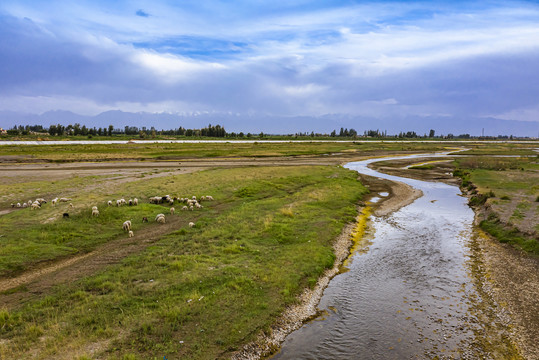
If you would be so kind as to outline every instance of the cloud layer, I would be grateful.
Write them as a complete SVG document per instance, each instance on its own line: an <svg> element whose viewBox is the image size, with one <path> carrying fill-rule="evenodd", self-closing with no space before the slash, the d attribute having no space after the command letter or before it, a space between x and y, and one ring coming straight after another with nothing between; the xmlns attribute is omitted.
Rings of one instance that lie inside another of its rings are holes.
<svg viewBox="0 0 539 360"><path fill-rule="evenodd" d="M326 114L342 114L382 119L414 116L485 117L539 122L539 7L535 2L497 1L372 2L292 1L286 5L268 1L188 1L116 2L94 1L7 1L0 3L0 109L36 113L59 109L90 115L109 110L185 113L206 111L271 116L320 116Z"/></svg>

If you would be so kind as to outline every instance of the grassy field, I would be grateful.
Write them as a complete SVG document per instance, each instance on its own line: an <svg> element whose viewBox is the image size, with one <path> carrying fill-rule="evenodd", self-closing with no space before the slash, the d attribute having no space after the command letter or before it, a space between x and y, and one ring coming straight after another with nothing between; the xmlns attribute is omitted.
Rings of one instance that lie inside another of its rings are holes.
<svg viewBox="0 0 539 360"><path fill-rule="evenodd" d="M183 175L140 180L97 191L84 191L72 199L78 208L68 220L59 216L65 209L46 204L39 210L22 209L3 216L0 271L5 275L24 270L37 262L83 253L126 236L120 228L124 219L139 219L146 215L151 223L134 222L135 241L144 241L136 235L161 226L151 221L157 212L167 213L168 206L148 204L146 199L139 207L106 208L105 201L125 196L144 199L157 194L186 195L212 195L217 201L204 203L204 209L179 213L181 225L160 237L139 253L130 255L118 264L103 269L94 275L55 287L46 294L14 307L0 309L0 358L7 359L30 357L40 359L61 358L88 359L96 357L115 359L160 359L166 358L205 359L224 358L268 328L285 307L293 302L304 287L313 285L324 270L333 264L332 242L346 224L357 215L356 204L367 190L357 181L354 173L337 166L325 167L278 167L218 169ZM51 194L58 190L59 184L42 185L41 192ZM102 213L96 218L90 217L90 207L95 204ZM190 221L197 222L193 229L185 225ZM14 291L27 291L23 287Z"/></svg>
<svg viewBox="0 0 539 360"><path fill-rule="evenodd" d="M445 150L451 148L450 144L422 142L411 143L395 142L376 143L367 141L326 142L327 143L307 142L270 143L261 141L253 143L236 143L232 141L227 143L190 143L158 144L154 143L134 144L48 145L6 145L0 146L0 157L12 161L27 162L38 161L61 162L88 161L135 160L174 160L222 157L263 157L286 156L326 155L336 153L354 155L360 154L373 155L382 152L424 152Z"/></svg>
<svg viewBox="0 0 539 360"><path fill-rule="evenodd" d="M532 254L539 255L539 201L539 165L537 157L494 158L490 157L478 157L474 156L455 160L457 168L455 174L463 179L462 186L466 188L471 194L470 204L482 209L483 219L480 224L483 229L503 242L510 243Z"/></svg>

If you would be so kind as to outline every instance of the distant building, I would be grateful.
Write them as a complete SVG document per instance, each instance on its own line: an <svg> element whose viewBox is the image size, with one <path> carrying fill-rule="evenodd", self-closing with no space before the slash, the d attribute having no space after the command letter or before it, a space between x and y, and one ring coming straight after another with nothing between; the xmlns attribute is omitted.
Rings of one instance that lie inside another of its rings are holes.
<svg viewBox="0 0 539 360"><path fill-rule="evenodd" d="M6 135L7 134L7 130L5 130L2 128L0 128L0 135Z"/></svg>

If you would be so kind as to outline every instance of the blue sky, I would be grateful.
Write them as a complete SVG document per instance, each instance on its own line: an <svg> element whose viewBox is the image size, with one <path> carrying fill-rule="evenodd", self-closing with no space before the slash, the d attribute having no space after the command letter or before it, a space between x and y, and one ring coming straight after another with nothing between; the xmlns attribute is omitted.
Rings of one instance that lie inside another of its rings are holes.
<svg viewBox="0 0 539 360"><path fill-rule="evenodd" d="M79 114L92 115L109 110L181 113L224 113L273 116L318 116L336 114L377 118L436 117L488 117L539 122L539 3L529 1L296 1L209 1L113 1L3 0L0 5L0 110L41 113L51 110L69 110Z"/></svg>

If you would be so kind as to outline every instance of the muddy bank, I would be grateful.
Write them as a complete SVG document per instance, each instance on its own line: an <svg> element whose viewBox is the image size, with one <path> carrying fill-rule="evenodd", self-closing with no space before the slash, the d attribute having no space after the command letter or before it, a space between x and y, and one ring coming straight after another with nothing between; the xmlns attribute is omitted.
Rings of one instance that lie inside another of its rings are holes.
<svg viewBox="0 0 539 360"><path fill-rule="evenodd" d="M357 224L348 224L337 238L333 246L336 257L334 266L325 272L313 289L306 289L298 299L298 304L287 308L271 328L271 333L260 334L257 340L244 346L241 350L234 354L231 359L237 360L244 359L248 360L266 357L276 352L287 335L298 329L306 322L318 315L318 305L323 294L331 279L339 273L345 261L349 256L353 243L353 235ZM373 212L376 216L384 216L396 211L409 204L422 195L421 191L414 189L406 184L364 175L360 175L359 179L371 192L370 197L375 196L382 191L389 194L379 200L376 204L372 204ZM360 216L367 216L362 213L363 205L358 208L358 224L361 220Z"/></svg>

